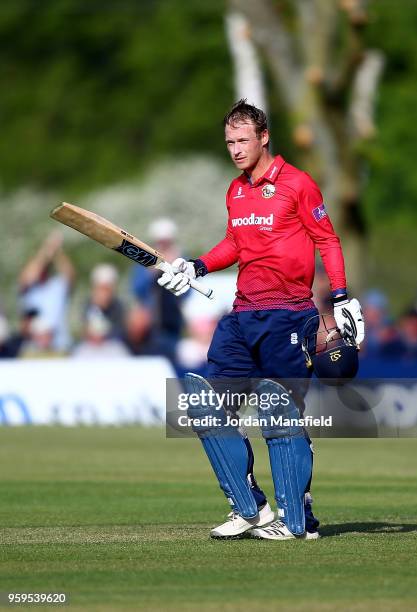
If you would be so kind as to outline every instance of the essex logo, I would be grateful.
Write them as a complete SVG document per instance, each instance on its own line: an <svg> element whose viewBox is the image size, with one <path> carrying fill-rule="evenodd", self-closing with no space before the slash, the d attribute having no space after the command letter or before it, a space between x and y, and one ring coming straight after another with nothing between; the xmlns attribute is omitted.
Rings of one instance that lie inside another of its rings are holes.
<svg viewBox="0 0 417 612"><path fill-rule="evenodd" d="M244 198L246 194L242 193L242 186L239 186L237 193L237 194L232 197L235 199L240 198Z"/></svg>
<svg viewBox="0 0 417 612"><path fill-rule="evenodd" d="M340 350L337 350L330 352L330 358L332 362L336 362L340 359L342 355Z"/></svg>
<svg viewBox="0 0 417 612"><path fill-rule="evenodd" d="M262 196L265 198L270 198L274 196L276 190L275 185L269 184L267 184L262 187Z"/></svg>

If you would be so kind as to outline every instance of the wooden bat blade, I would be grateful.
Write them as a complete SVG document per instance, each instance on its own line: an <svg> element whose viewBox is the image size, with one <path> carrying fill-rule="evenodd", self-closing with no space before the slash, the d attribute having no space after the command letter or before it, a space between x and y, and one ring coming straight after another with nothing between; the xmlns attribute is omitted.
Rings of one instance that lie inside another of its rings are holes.
<svg viewBox="0 0 417 612"><path fill-rule="evenodd" d="M163 255L145 243L136 238L106 219L97 214L68 203L63 203L50 213L50 217L76 230L90 238L109 248L117 251L129 258L146 267L155 266L165 261Z"/></svg>
<svg viewBox="0 0 417 612"><path fill-rule="evenodd" d="M170 266L162 254L106 219L97 214L72 204L64 202L50 212L50 217L57 221L74 229L105 246L120 253L139 264L148 267L155 267L163 271L170 271ZM202 285L197 280L191 279L190 286L207 297L213 299L213 290Z"/></svg>
<svg viewBox="0 0 417 612"><path fill-rule="evenodd" d="M50 213L50 217L70 227L99 242L109 248L114 249L121 245L121 239L120 228L96 214L71 204L63 202Z"/></svg>

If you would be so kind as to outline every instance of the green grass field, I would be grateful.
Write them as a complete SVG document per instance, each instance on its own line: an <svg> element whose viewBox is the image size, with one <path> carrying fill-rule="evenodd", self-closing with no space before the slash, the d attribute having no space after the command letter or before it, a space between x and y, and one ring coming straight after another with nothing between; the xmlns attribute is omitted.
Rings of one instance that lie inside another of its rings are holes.
<svg viewBox="0 0 417 612"><path fill-rule="evenodd" d="M197 440L167 440L160 429L126 428L0 428L1 493L0 498L1 526L0 544L1 556L0 592L67 592L70 610L263 610L328 611L417 610L417 439L317 440L314 488L315 510L322 522L322 540L273 542L251 540L211 541L208 536L210 527L222 520L228 510ZM258 479L273 500L266 450L262 440L255 440Z"/></svg>

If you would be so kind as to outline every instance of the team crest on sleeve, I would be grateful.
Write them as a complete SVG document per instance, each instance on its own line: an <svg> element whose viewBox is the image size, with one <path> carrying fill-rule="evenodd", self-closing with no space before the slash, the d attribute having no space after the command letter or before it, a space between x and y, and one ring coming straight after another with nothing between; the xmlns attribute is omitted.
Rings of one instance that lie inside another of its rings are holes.
<svg viewBox="0 0 417 612"><path fill-rule="evenodd" d="M262 196L265 198L270 198L274 195L276 190L275 185L271 184L267 184L262 187Z"/></svg>
<svg viewBox="0 0 417 612"><path fill-rule="evenodd" d="M320 221L322 219L327 216L327 213L324 202L312 210L312 213L316 221Z"/></svg>

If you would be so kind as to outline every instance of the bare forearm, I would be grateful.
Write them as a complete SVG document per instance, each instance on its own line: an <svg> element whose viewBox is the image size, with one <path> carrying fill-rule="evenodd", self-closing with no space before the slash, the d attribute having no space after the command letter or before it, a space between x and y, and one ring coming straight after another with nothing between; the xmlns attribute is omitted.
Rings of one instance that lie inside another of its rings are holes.
<svg viewBox="0 0 417 612"><path fill-rule="evenodd" d="M51 255L44 243L38 251L25 265L20 274L19 283L22 290L38 282L42 274L51 261Z"/></svg>
<svg viewBox="0 0 417 612"><path fill-rule="evenodd" d="M54 262L56 268L58 272L66 278L71 286L75 279L75 270L73 264L69 258L62 249L57 252L55 257Z"/></svg>

